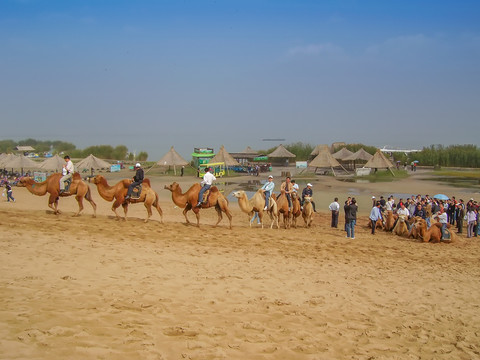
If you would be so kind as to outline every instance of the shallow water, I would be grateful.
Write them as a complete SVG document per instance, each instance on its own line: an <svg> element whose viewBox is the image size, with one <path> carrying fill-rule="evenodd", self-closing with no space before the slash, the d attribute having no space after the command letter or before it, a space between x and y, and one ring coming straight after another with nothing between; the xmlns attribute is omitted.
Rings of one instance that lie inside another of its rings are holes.
<svg viewBox="0 0 480 360"><path fill-rule="evenodd" d="M429 178L422 178L421 180L427 181L431 181L440 182L440 183L449 185L454 187L475 188L480 188L480 179L478 178L453 177L433 177Z"/></svg>

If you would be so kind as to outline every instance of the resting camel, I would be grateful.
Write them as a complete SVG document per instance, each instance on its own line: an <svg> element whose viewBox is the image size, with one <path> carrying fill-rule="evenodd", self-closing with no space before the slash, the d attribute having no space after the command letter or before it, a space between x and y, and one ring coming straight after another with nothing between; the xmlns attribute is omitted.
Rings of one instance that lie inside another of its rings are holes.
<svg viewBox="0 0 480 360"><path fill-rule="evenodd" d="M150 187L150 182L148 179L144 179L142 186L142 191L139 199L134 199L130 198L127 203L124 199L128 190L129 185L132 183L132 179L124 179L120 181L113 186L109 186L105 177L101 175L97 175L92 181L97 185L97 189L100 195L104 200L109 201L115 200L112 206L112 211L115 213L117 220L121 218L116 211L119 206L122 205L124 212L124 220L127 221L128 203L138 203L143 202L147 212L147 217L145 220L146 223L152 215L152 204L157 210L161 219L161 223L163 223L163 213L160 207L158 194Z"/></svg>
<svg viewBox="0 0 480 360"><path fill-rule="evenodd" d="M392 231L394 227L395 221L396 220L395 216L391 210L387 210L389 211L386 211L386 216L385 223L384 227L385 231Z"/></svg>
<svg viewBox="0 0 480 360"><path fill-rule="evenodd" d="M441 229L442 225L439 222L435 223L427 230L427 225L425 220L417 216L413 225L409 235L417 239L423 240L423 242L427 242L431 241L437 243L441 241L444 242L451 242L455 240L455 236L453 231L451 231L451 225L447 223L447 230L450 235L450 239L445 240L441 240L442 236Z"/></svg>
<svg viewBox="0 0 480 360"><path fill-rule="evenodd" d="M183 213L185 217L187 224L191 224L187 216L187 212L191 210L195 213L197 221L197 225L199 228L199 218L200 220L199 212L201 208L205 209L206 208L215 207L219 218L214 226L215 228L222 219L222 212L225 213L229 220L229 228L232 229L232 215L228 207L228 201L224 195L220 193L220 192L216 186L212 186L210 189L210 193L208 197L207 203L202 203L200 207L196 207L201 186L199 183L192 185L184 194L182 191L178 183L175 182L170 185L164 187L172 192L172 200L179 208L184 208Z"/></svg>
<svg viewBox="0 0 480 360"><path fill-rule="evenodd" d="M85 198L92 205L94 212L93 217L96 217L96 203L93 201L90 189L87 183L83 181L79 173L73 173L72 180L68 193L60 194L60 179L62 178L62 174L58 173L54 173L48 177L45 181L38 183L29 177L25 177L20 180L21 184L25 186L32 194L42 196L49 192L48 206L54 211L54 214L60 214L58 207L58 203L59 197L64 197L74 195L77 201L79 207L78 212L73 216L78 216L83 209L83 199Z"/></svg>
<svg viewBox="0 0 480 360"><path fill-rule="evenodd" d="M397 235L400 236L404 237L408 237L409 233L409 232L407 224L408 219L407 216L403 215L400 215L398 219L397 223L393 229L392 232Z"/></svg>
<svg viewBox="0 0 480 360"><path fill-rule="evenodd" d="M383 223L382 219L378 219L376 222L375 227L377 229L382 229L383 227ZM368 228L372 228L371 220L368 220Z"/></svg>
<svg viewBox="0 0 480 360"><path fill-rule="evenodd" d="M272 194L272 196L276 202L278 210L277 215L280 220L280 215L284 216L283 217L283 221L285 229L290 228L291 216L291 209L289 212L288 200L285 194L285 190L281 190L281 194L276 199L274 194Z"/></svg>
<svg viewBox="0 0 480 360"><path fill-rule="evenodd" d="M312 223L313 219L313 213L314 215L313 207L311 202L312 198L308 196L304 197L304 203L302 213L303 218L305 223L305 227L310 227Z"/></svg>
<svg viewBox="0 0 480 360"><path fill-rule="evenodd" d="M263 229L264 226L263 221L265 201L265 196L263 191L260 188L249 200L244 190L233 192L233 196L238 199L239 206L242 211L248 214L249 218L250 227L252 226L253 216L254 212L257 212ZM277 205L274 199L271 198L269 201L269 208L266 210L272 220L270 228L273 228L275 222L278 229L279 228L277 211L278 213Z"/></svg>

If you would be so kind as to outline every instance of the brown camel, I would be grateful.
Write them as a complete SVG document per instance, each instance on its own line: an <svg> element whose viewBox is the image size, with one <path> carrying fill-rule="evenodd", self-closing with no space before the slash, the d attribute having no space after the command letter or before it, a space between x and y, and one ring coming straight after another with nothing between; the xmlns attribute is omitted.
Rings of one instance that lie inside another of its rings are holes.
<svg viewBox="0 0 480 360"><path fill-rule="evenodd" d="M60 179L62 178L62 174L58 173L54 173L48 177L45 181L39 183L35 182L33 178L25 177L20 180L21 184L27 188L34 195L42 196L49 192L48 206L54 211L54 214L60 214L58 207L58 203L59 197L64 197L74 195L77 201L79 207L78 212L73 216L78 216L83 209L83 199L85 198L92 205L94 212L93 217L96 217L96 205L92 198L91 192L88 184L83 181L79 173L73 173L72 180L68 193L64 193L60 194Z"/></svg>
<svg viewBox="0 0 480 360"><path fill-rule="evenodd" d="M400 215L398 219L397 223L393 229L392 232L397 235L400 236L404 237L408 237L409 233L409 232L407 224L408 219L407 216L403 215Z"/></svg>
<svg viewBox="0 0 480 360"><path fill-rule="evenodd" d="M292 221L293 227L296 228L297 226L297 219L301 214L302 216L302 211L298 195L295 191L291 194L292 204L292 212L291 210Z"/></svg>
<svg viewBox="0 0 480 360"><path fill-rule="evenodd" d="M152 215L152 205L156 208L160 216L161 222L163 224L163 213L160 207L158 194L151 188L149 179L144 179L142 186L142 191L139 199L133 199L131 198L127 201L124 200L127 193L129 185L132 183L132 179L124 179L120 181L113 186L109 186L105 177L101 175L97 175L92 181L97 185L97 189L100 195L104 200L109 201L115 200L112 206L112 210L115 214L117 219L121 218L116 211L119 206L122 205L124 212L124 220L127 221L128 203L139 203L143 202L147 212L147 217L145 220L146 223Z"/></svg>
<svg viewBox="0 0 480 360"><path fill-rule="evenodd" d="M386 211L386 212L384 229L387 231L391 231L393 230L396 218L396 215L393 214L393 211L390 210Z"/></svg>
<svg viewBox="0 0 480 360"><path fill-rule="evenodd" d="M377 229L382 229L383 227L383 223L382 219L378 219L376 222L375 227ZM372 229L371 221L372 220L368 220L368 228Z"/></svg>
<svg viewBox="0 0 480 360"><path fill-rule="evenodd" d="M201 187L199 183L193 184L187 192L183 193L178 183L175 182L170 185L164 187L172 192L172 200L179 208L184 208L183 213L185 217L187 224L191 224L187 216L187 212L191 210L195 213L197 221L197 225L199 228L199 218L200 220L199 212L201 208L205 209L206 208L215 207L219 218L214 226L215 228L222 219L222 212L225 213L229 220L229 228L232 229L232 215L228 207L228 201L224 195L220 193L220 192L216 186L212 186L210 189L210 193L208 197L207 203L202 203L200 207L196 207L198 197Z"/></svg>
<svg viewBox="0 0 480 360"><path fill-rule="evenodd" d="M264 215L265 197L263 190L259 189L250 200L248 198L245 191L241 190L233 192L233 196L238 199L239 206L242 211L248 214L249 218L250 228L252 224L254 212L258 212L262 228L264 227L263 220ZM276 223L278 229L279 228L278 221L277 209L277 205L274 199L269 199L269 207L266 211L269 215L271 220L272 220L270 228L273 228L274 223Z"/></svg>
<svg viewBox="0 0 480 360"><path fill-rule="evenodd" d="M303 218L305 223L305 227L310 227L312 223L314 211L313 210L313 206L311 202L312 198L307 196L305 197L304 198L304 203L302 213Z"/></svg>
<svg viewBox="0 0 480 360"><path fill-rule="evenodd" d="M277 214L280 221L280 216L284 217L283 218L284 229L290 228L291 222L291 208L289 211L288 200L285 194L285 190L281 190L281 194L280 194L277 199L274 194L272 194L272 198L276 201L278 210Z"/></svg>
<svg viewBox="0 0 480 360"><path fill-rule="evenodd" d="M445 240L441 240L442 236L441 229L442 226L441 223L437 222L431 225L431 226L427 231L427 224L425 220L419 217L415 217L415 221L409 234L409 238L411 236L424 242L429 242L429 241L437 243L441 241L444 242L451 242L455 240L455 235L453 231L451 231L451 225L447 223L447 227L446 231L450 234L450 239Z"/></svg>

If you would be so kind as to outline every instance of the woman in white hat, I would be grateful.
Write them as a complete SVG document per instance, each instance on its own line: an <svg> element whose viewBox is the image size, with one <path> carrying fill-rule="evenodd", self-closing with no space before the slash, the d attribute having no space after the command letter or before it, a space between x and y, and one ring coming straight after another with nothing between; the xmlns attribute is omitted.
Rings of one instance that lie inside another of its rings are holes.
<svg viewBox="0 0 480 360"><path fill-rule="evenodd" d="M272 175L269 175L268 178L267 182L262 186L261 190L264 192L265 196L265 206L264 210L267 210L269 207L269 199L271 195L273 192L275 184L274 184Z"/></svg>

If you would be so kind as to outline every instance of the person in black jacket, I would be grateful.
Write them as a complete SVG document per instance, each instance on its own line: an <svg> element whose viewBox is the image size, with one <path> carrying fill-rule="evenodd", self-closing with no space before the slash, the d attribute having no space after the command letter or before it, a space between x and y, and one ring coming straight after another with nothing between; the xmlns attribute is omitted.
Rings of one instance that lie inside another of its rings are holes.
<svg viewBox="0 0 480 360"><path fill-rule="evenodd" d="M350 204L346 204L344 208L346 221L347 238L355 239L354 230L356 222L356 216L358 209L355 198L352 198Z"/></svg>
<svg viewBox="0 0 480 360"><path fill-rule="evenodd" d="M134 177L133 176L133 181L130 185L127 192L125 199L126 200L130 199L132 193L134 188L142 183L144 179L144 172L142 168L141 167L140 163L136 163L135 167L136 173Z"/></svg>

